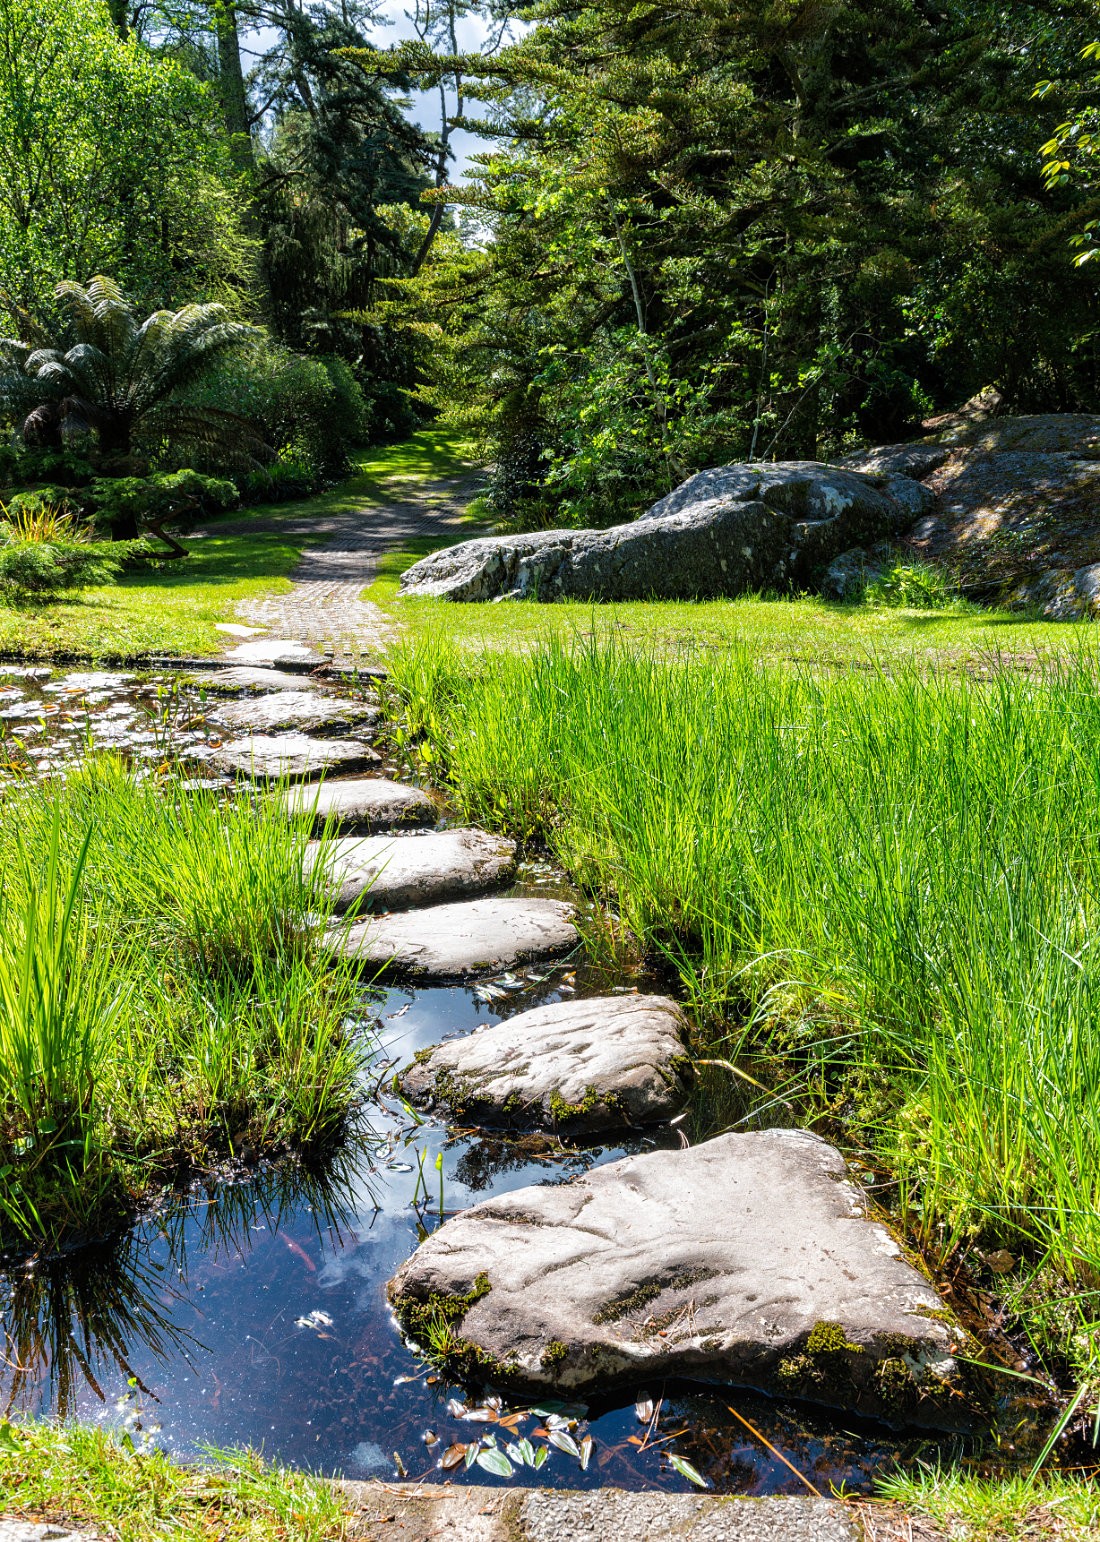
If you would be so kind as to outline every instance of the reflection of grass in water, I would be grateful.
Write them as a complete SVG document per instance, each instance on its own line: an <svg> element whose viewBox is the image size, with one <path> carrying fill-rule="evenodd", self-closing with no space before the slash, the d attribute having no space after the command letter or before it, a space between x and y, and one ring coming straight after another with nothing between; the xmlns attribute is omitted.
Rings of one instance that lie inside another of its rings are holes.
<svg viewBox="0 0 1100 1542"><path fill-rule="evenodd" d="M140 1358L200 1360L205 1345L172 1319L174 1306L186 1298L186 1280L194 1261L246 1254L254 1244L256 1221L261 1218L271 1236L287 1223L307 1223L323 1246L351 1227L355 1214L356 1165L372 1144L365 1128L327 1161L283 1162L257 1171L247 1182L213 1184L205 1201L186 1196L167 1201L152 1219L105 1243L10 1272L0 1284L0 1317L5 1335L6 1406L68 1417L85 1387L102 1400L107 1376L134 1377L140 1390L152 1397L133 1369ZM163 1259L153 1257L163 1247Z"/></svg>
<svg viewBox="0 0 1100 1542"><path fill-rule="evenodd" d="M111 1228L150 1185L192 1167L209 1167L228 1155L323 1147L338 1135L357 1100L369 1045L355 1024L358 986L350 970L331 967L317 949L317 928L330 912L320 863L313 876L303 871L303 834L272 804L159 791L110 759L91 763L62 786L14 798L0 806L0 854L6 889L0 925L0 1243L55 1246Z"/></svg>

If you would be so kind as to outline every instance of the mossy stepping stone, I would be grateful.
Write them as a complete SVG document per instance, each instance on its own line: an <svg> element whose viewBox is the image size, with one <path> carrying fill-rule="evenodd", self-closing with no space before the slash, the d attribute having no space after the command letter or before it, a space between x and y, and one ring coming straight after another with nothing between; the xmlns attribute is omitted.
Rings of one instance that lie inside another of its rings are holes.
<svg viewBox="0 0 1100 1542"><path fill-rule="evenodd" d="M344 699L306 689L276 691L268 695L246 697L216 709L215 717L237 732L276 733L291 730L311 733L365 728L377 722L380 716L379 708L366 703Z"/></svg>
<svg viewBox="0 0 1100 1542"><path fill-rule="evenodd" d="M359 770L380 761L381 756L368 745L350 738L328 740L297 733L278 735L253 735L225 742L213 752L209 763L226 772L259 780L278 780L282 778L305 780L321 777L327 772Z"/></svg>
<svg viewBox="0 0 1100 1542"><path fill-rule="evenodd" d="M807 1131L776 1130L722 1136L688 1149L655 1151L598 1167L566 1183L533 1185L494 1197L449 1220L419 1247L390 1283L389 1296L408 1333L417 1341L433 1313L451 1316L457 1363L529 1393L590 1397L620 1386L657 1386L683 1378L749 1386L906 1423L947 1428L972 1426L976 1401L957 1353L972 1352L932 1287L904 1257L884 1226L869 1217L867 1203L837 1150Z"/></svg>
<svg viewBox="0 0 1100 1542"><path fill-rule="evenodd" d="M412 1101L448 1107L465 1120L558 1128L580 1133L660 1121L681 1112L688 1095L685 1018L677 1004L668 998L648 995L619 995L582 1000L569 1000L523 1012L503 1022L440 1044L422 1055L400 1075L401 1088Z"/></svg>
<svg viewBox="0 0 1100 1542"><path fill-rule="evenodd" d="M298 816L313 816L314 828L317 832L328 824L342 831L367 831L407 824L433 824L437 817L436 805L421 789L378 777L338 780L325 780L318 785L289 789L274 795L288 814Z"/></svg>

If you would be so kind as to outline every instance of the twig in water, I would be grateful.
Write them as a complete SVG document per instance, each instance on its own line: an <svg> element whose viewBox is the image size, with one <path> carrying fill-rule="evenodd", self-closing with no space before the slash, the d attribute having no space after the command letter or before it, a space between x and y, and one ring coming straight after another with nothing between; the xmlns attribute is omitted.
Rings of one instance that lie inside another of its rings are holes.
<svg viewBox="0 0 1100 1542"><path fill-rule="evenodd" d="M773 1445L744 1416L727 1404L728 1411L746 1427L754 1437L758 1440L777 1458L817 1497L823 1497L818 1489Z"/></svg>

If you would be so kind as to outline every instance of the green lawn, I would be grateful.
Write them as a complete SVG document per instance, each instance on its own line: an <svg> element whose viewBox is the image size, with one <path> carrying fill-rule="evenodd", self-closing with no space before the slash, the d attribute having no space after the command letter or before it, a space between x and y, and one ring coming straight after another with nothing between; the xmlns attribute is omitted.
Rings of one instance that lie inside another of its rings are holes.
<svg viewBox="0 0 1100 1542"><path fill-rule="evenodd" d="M0 603L0 652L33 659L80 653L91 658L159 654L199 655L217 653L226 639L214 630L216 622L231 620L238 602L284 592L308 537L278 531L278 526L311 517L321 518L364 510L385 498L387 484L458 472L467 464L468 448L458 436L444 431L424 431L399 444L366 450L354 475L339 486L308 500L230 512L222 521L227 533L218 534L218 522L211 521L210 534L185 540L190 556L123 577L118 583L48 604L14 606Z"/></svg>
<svg viewBox="0 0 1100 1542"><path fill-rule="evenodd" d="M705 650L744 649L763 660L825 666L882 665L913 661L972 669L998 657L1027 665L1048 654L1069 655L1100 649L1100 630L1087 623L1051 623L993 610L961 609L957 612L927 612L834 605L817 598L745 598L717 601L590 604L573 602L542 604L535 601L473 604L399 598L399 579L406 569L433 549L433 543L419 542L381 558L378 576L363 596L381 606L412 640L440 638L468 650L527 649L548 637L612 636L652 652L674 651L686 645Z"/></svg>

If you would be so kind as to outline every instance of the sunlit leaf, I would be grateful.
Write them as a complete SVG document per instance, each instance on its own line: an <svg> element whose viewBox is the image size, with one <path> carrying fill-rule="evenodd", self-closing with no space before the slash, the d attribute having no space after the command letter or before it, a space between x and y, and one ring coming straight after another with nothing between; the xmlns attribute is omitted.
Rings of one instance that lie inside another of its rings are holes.
<svg viewBox="0 0 1100 1542"><path fill-rule="evenodd" d="M675 1453L669 1452L668 1457L670 1463L674 1469L696 1486L705 1489L710 1487L709 1483L689 1461Z"/></svg>
<svg viewBox="0 0 1100 1542"><path fill-rule="evenodd" d="M477 1464L485 1470L502 1477L507 1478L512 1476L514 1472L512 1463L504 1452L495 1448L490 1448L481 1451L477 1456Z"/></svg>

